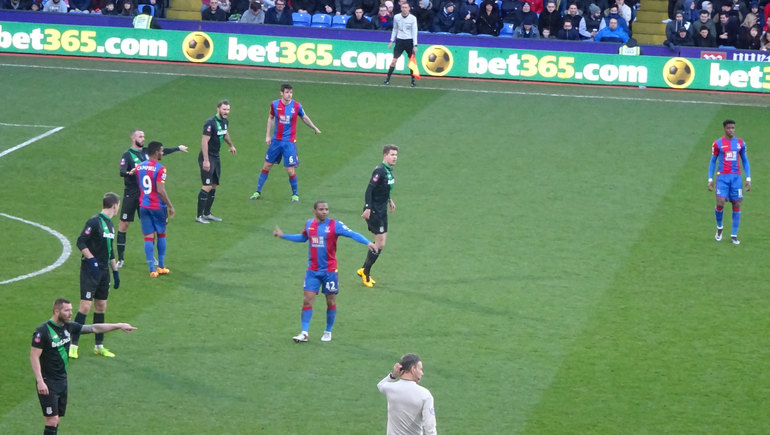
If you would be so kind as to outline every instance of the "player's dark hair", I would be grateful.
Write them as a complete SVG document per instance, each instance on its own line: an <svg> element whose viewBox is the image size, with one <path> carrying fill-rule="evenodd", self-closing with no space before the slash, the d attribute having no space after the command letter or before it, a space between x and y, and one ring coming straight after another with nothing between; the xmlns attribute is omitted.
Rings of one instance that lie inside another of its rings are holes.
<svg viewBox="0 0 770 435"><path fill-rule="evenodd" d="M411 353L403 356L399 362L403 371L408 373L417 363L421 361L420 357L416 354Z"/></svg>
<svg viewBox="0 0 770 435"><path fill-rule="evenodd" d="M109 192L104 195L103 200L103 208L105 209L110 208L119 203L120 199L120 198L117 194L112 192Z"/></svg>
<svg viewBox="0 0 770 435"><path fill-rule="evenodd" d="M390 144L383 146L383 155L385 155L389 154L389 152L393 150L398 151L398 149L399 149L397 145Z"/></svg>
<svg viewBox="0 0 770 435"><path fill-rule="evenodd" d="M151 141L148 146L148 156L151 156L155 154L160 150L162 149L163 145L161 142L155 141Z"/></svg>
<svg viewBox="0 0 770 435"><path fill-rule="evenodd" d="M293 89L293 88L290 84L286 83L285 83L281 85L280 91L283 92L288 89L289 90Z"/></svg>
<svg viewBox="0 0 770 435"><path fill-rule="evenodd" d="M729 124L731 124L735 125L735 121L730 119L726 119L723 123L723 127L725 127Z"/></svg>
<svg viewBox="0 0 770 435"><path fill-rule="evenodd" d="M328 202L324 200L317 200L314 204L314 210L317 209L320 204L325 203L323 204L328 204Z"/></svg>
<svg viewBox="0 0 770 435"><path fill-rule="evenodd" d="M57 298L54 302L52 307L52 311L54 312L58 309L62 309L61 308L64 304L68 304L71 303L68 299L64 298Z"/></svg>
<svg viewBox="0 0 770 435"><path fill-rule="evenodd" d="M230 105L229 101L227 99L223 99L217 104L217 108L219 108L224 105Z"/></svg>

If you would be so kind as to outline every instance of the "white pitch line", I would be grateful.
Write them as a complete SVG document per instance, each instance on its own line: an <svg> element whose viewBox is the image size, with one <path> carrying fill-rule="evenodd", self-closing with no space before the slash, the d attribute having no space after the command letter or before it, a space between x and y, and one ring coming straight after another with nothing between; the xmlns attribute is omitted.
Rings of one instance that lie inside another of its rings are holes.
<svg viewBox="0 0 770 435"><path fill-rule="evenodd" d="M4 151L0 152L0 158L12 152L22 148L37 141L53 134L63 129L65 127L61 126L52 129L40 135L26 141L18 145Z"/></svg>
<svg viewBox="0 0 770 435"><path fill-rule="evenodd" d="M8 123L0 122L0 126L20 127L24 127L45 128L53 128L58 126L48 125L26 124L22 124Z"/></svg>
<svg viewBox="0 0 770 435"><path fill-rule="evenodd" d="M0 281L0 285L14 282L29 278L46 273L60 266L65 262L72 252L72 248L70 242L60 233L48 227L41 224L3 213L0 213L0 216L15 220L37 227L46 231L58 238L62 246L62 252L58 259L52 264L35 272L23 275L4 281Z"/></svg>
<svg viewBox="0 0 770 435"><path fill-rule="evenodd" d="M764 108L768 107L768 103L749 103L714 101L703 101L690 99L682 100L659 98L629 97L594 95L582 95L521 91L471 89L440 87L418 86L416 90L428 90L511 95L551 97L556 98L575 98L592 99L605 101L609 100L664 103L749 107L755 107ZM8 64L0 63L0 67L10 67L33 68L79 71L93 71L98 72L155 75L178 77L223 78L250 80L285 82L285 78L248 77L235 75L186 73L139 71L112 69L51 66L19 64ZM291 82L327 85L361 86L366 87L381 87L381 83L374 83L370 84L353 82L335 81L305 80L299 79ZM216 65L225 68L232 65ZM536 84L533 82L526 82L530 84Z"/></svg>

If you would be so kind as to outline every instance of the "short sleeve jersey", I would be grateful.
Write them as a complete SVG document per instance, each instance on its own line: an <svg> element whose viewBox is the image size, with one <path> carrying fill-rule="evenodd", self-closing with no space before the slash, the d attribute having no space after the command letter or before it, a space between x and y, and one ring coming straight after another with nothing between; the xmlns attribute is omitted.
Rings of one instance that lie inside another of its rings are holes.
<svg viewBox="0 0 770 435"><path fill-rule="evenodd" d="M210 157L218 158L220 153L221 143L228 131L229 120L215 116L208 119L204 125L203 131L203 135L209 136L210 138L208 142L208 153Z"/></svg>
<svg viewBox="0 0 770 435"><path fill-rule="evenodd" d="M712 146L712 154L718 158L716 169L718 174L741 174L739 159L742 154L745 158L746 148L746 144L741 138L733 137L731 141L724 137L721 137L714 142Z"/></svg>
<svg viewBox="0 0 770 435"><path fill-rule="evenodd" d="M120 164L120 173L124 176L125 192L127 194L135 194L139 192L139 186L136 177L128 175L131 170L147 159L146 149L137 150L132 147L125 152L122 156Z"/></svg>
<svg viewBox="0 0 770 435"><path fill-rule="evenodd" d="M37 327L33 335L31 346L43 350L40 359L42 377L47 380L66 380L67 376L68 362L68 352L70 345L71 335L79 333L83 325L73 322L67 323L60 326L50 320Z"/></svg>
<svg viewBox="0 0 770 435"><path fill-rule="evenodd" d="M87 221L76 242L78 249L81 250L87 247L98 261L100 269L108 269L109 260L114 259L113 245L113 241L115 237L115 232L113 223L105 214L99 213L91 218Z"/></svg>
<svg viewBox="0 0 770 435"><path fill-rule="evenodd" d="M284 105L281 99L273 101L270 108L270 115L275 116L275 124L274 128L273 139L283 141L296 142L297 120L298 117L304 117L305 113L300 103L292 99L289 104Z"/></svg>
<svg viewBox="0 0 770 435"><path fill-rule="evenodd" d="M373 172L365 194L365 209L371 209L379 211L386 209L390 198L390 194L395 181L393 174L393 169L388 165L383 162L377 166Z"/></svg>
<svg viewBox="0 0 770 435"><path fill-rule="evenodd" d="M158 194L157 183L165 183L166 177L166 170L164 166L157 161L152 160L148 160L141 163L137 168L136 175L141 187L140 207L148 209L160 209L166 207L166 205Z"/></svg>

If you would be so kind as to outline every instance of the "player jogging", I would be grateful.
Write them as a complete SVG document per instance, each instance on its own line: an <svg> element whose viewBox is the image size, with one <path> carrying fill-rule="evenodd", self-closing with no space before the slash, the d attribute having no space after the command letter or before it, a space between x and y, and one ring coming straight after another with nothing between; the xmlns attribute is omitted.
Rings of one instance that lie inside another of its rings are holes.
<svg viewBox="0 0 770 435"><path fill-rule="evenodd" d="M152 279L160 274L169 274L169 269L165 267L166 245L166 227L168 218L173 218L175 213L174 208L169 199L165 189L166 171L165 167L159 162L163 154L163 147L162 143L154 141L149 144L148 151L148 159L137 166L136 174L141 189L140 212L142 231L144 235L144 246L146 258ZM158 266L156 270L154 262L154 241L157 234Z"/></svg>
<svg viewBox="0 0 770 435"><path fill-rule="evenodd" d="M735 136L735 121L728 119L723 122L724 136L714 141L712 148L712 155L708 170L708 191L714 191L714 173L716 169L716 204L715 213L717 229L715 236L715 241L721 241L723 229L723 209L725 201L730 201L732 205L732 221L731 242L736 245L740 244L737 235L741 216L740 205L743 199L742 178L738 160L739 156L746 175L745 184L745 191L749 191L751 187L750 167L747 155L746 144L743 140Z"/></svg>
<svg viewBox="0 0 770 435"><path fill-rule="evenodd" d="M301 315L301 332L292 339L298 343L308 341L309 324L313 313L313 303L319 289L326 295L327 305L326 328L320 341L329 342L332 338L331 332L336 316L336 296L339 290L336 254L338 236L344 236L366 245L372 250L377 250L376 245L368 240L362 235L351 230L343 223L337 220L328 218L329 212L328 204L324 201L316 201L313 210L315 217L307 221L301 234L284 234L277 226L273 232L274 236L282 238L289 241L302 243L309 240L309 252L308 266L305 276L303 305Z"/></svg>
<svg viewBox="0 0 770 435"><path fill-rule="evenodd" d="M305 113L301 104L293 99L293 87L289 84L282 84L280 90L280 99L275 100L271 103L269 115L267 120L266 141L268 148L265 156L265 160L258 179L256 190L251 196L251 200L261 199L261 192L273 165L283 160L289 179L289 183L292 191L291 202L299 202L296 168L299 164L296 142L297 119L299 118L317 134L322 133L313 123L309 116Z"/></svg>
<svg viewBox="0 0 770 435"><path fill-rule="evenodd" d="M378 258L385 246L388 228L388 209L392 214L396 207L390 196L395 180L393 173L393 167L396 163L398 158L398 145L384 145L383 150L383 162L377 166L373 172L366 190L364 210L361 217L367 221L369 230L374 234L375 243L379 249L369 251L362 268L358 269L357 273L362 279L363 284L367 287L373 287L375 282L370 275L371 268Z"/></svg>

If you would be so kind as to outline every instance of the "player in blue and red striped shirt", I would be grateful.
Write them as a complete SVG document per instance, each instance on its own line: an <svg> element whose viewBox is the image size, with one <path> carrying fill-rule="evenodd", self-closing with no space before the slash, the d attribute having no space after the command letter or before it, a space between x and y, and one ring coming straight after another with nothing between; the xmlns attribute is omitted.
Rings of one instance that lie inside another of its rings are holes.
<svg viewBox="0 0 770 435"><path fill-rule="evenodd" d="M343 223L337 220L328 218L329 212L328 204L324 201L317 201L314 205L314 218L307 221L301 234L284 234L277 226L273 232L275 236L294 242L304 242L309 241L309 256L307 269L304 282L304 294L301 318L301 333L292 339L298 343L308 341L308 333L310 321L313 313L313 302L320 289L326 297L327 303L327 311L326 328L321 340L325 342L331 341L331 332L336 316L336 296L339 291L336 253L338 236L346 236L360 243L367 245L370 250L377 251L377 246L362 235L351 230Z"/></svg>
<svg viewBox="0 0 770 435"><path fill-rule="evenodd" d="M749 191L751 187L750 167L746 151L746 143L741 139L734 136L735 130L735 121L728 119L723 122L723 126L725 135L714 142L712 146L712 156L709 164L708 175L708 191L714 191L714 185L713 174L717 170L716 197L716 204L715 213L717 228L715 236L715 241L721 241L723 228L723 208L726 200L732 202L732 223L731 242L736 245L740 244L737 235L741 216L740 207L743 198L742 179L738 158L739 156L746 175L745 190Z"/></svg>
<svg viewBox="0 0 770 435"><path fill-rule="evenodd" d="M140 188L140 215L142 231L144 235L144 245L146 258L150 272L150 277L156 277L160 274L169 274L169 269L165 267L166 243L166 227L168 218L173 218L175 213L174 208L169 199L165 189L166 171L164 166L158 162L163 156L163 146L161 142L154 141L149 144L148 151L148 160L141 163L136 167L137 180ZM154 262L154 241L157 233L158 269L156 269Z"/></svg>
<svg viewBox="0 0 770 435"><path fill-rule="evenodd" d="M253 200L262 198L261 191L268 177L271 167L282 160L287 171L292 192L291 202L299 202L298 185L296 173L296 167L299 163L296 141L297 118L301 119L307 125L314 130L315 134L321 134L320 130L315 126L310 118L304 111L301 104L293 99L293 87L288 84L282 84L280 93L281 98L272 102L267 122L266 141L268 147L265 157L265 161L258 179L256 192L249 198Z"/></svg>

